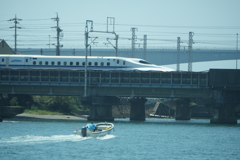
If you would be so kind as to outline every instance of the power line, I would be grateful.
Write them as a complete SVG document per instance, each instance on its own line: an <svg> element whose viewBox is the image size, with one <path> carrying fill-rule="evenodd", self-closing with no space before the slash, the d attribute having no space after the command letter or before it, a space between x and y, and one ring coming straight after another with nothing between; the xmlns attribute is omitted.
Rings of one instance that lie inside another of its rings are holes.
<svg viewBox="0 0 240 160"><path fill-rule="evenodd" d="M177 32L158 32L157 30L162 27L175 28L190 28L213 29L231 29L240 28L239 26L174 26L154 25L133 25L137 27L146 27L144 31L140 31L134 36L138 35L139 37L148 33L148 46L163 44L175 44L176 42L175 37L182 35L186 35L189 33ZM28 19L23 22L28 21L27 26L24 22L24 26L17 22L21 20L16 18L11 21L17 21L16 28L11 26L16 30L22 28L26 29L22 31L21 30L19 35L15 32L16 39L18 38L23 39L27 37L35 37L35 38L19 41L22 42L27 42L33 41L41 43L46 40L47 42L47 35L52 33L47 33L49 28L48 27L48 23L44 22L51 19ZM232 34L210 33L206 33L195 33L195 37L196 45L203 46L204 44L209 45L236 45L234 44L236 34ZM69 29L73 27L84 26L84 23L76 23L61 23L61 27L63 25L67 27L69 31L63 32L68 36L67 42L65 38L64 43L80 43L83 41L82 37L84 36L83 31L80 30L76 31ZM116 31L123 36L118 38L122 40L120 45L124 44L130 45L132 39L129 31L123 29L129 26L134 26L131 24L116 24L119 26L127 26L125 27L121 27L121 31ZM1 34L2 36L7 37L10 31L5 28L0 28ZM100 45L103 40L110 37L103 36L99 36L98 40ZM102 28L107 24L103 23L96 23L94 24ZM44 23L38 24L31 24L30 25L31 21L41 21ZM135 38L136 43L139 43L139 41L143 41L143 38ZM61 36L57 35L57 43L61 40ZM185 44L188 38L182 36ZM58 22L59 20L58 15L57 18L51 18ZM56 30L61 29L57 25ZM157 29L151 29L148 27L154 27ZM129 44L124 40L129 40ZM56 47L58 46L61 47L61 45L57 44ZM17 48L17 43L14 48ZM0 21L1 23L6 21ZM46 38L44 35L46 32ZM231 40L232 37L234 40ZM160 38L157 37L162 37ZM57 48L56 51L57 53Z"/></svg>
<svg viewBox="0 0 240 160"><path fill-rule="evenodd" d="M200 29L240 29L240 26L173 26L157 25L141 25L137 24L139 25L133 24L117 24L115 25L122 26L130 26L147 27L162 28L189 28L193 29L191 28Z"/></svg>

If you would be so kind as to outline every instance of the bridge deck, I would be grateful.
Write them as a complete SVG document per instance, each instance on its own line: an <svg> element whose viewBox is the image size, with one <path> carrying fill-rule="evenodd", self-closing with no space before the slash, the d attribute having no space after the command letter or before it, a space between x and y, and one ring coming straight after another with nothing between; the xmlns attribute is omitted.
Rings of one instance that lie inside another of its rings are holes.
<svg viewBox="0 0 240 160"><path fill-rule="evenodd" d="M117 96L161 97L201 97L205 96L205 92L208 88L208 72L161 72L117 71L88 71L88 95ZM48 70L18 70L2 69L0 72L0 93L5 94L27 94L50 95L76 95L80 96L84 94L84 80L85 75L84 71Z"/></svg>

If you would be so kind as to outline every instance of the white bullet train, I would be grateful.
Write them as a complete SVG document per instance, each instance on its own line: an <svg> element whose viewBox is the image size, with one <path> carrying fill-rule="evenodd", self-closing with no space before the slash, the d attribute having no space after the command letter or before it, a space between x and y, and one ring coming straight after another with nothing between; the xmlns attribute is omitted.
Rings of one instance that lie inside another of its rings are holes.
<svg viewBox="0 0 240 160"><path fill-rule="evenodd" d="M85 56L52 56L32 55L0 55L0 69L28 69L51 70L85 70ZM111 71L116 70L129 71L133 70L146 71L173 71L173 69L165 67L152 64L142 59L135 58L115 57L105 57L89 56L87 62L87 70L100 70Z"/></svg>

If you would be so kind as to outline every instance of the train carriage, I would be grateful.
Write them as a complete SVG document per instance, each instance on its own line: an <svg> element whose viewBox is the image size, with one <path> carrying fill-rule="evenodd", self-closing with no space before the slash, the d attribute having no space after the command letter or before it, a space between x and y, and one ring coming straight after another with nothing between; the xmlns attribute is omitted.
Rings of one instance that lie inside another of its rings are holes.
<svg viewBox="0 0 240 160"><path fill-rule="evenodd" d="M0 55L0 68L17 69L31 69L54 70L84 70L86 64L84 56L53 56L31 55ZM131 70L150 71L174 71L170 68L169 68L152 64L142 59L135 58L117 57L103 57L89 56L87 60L87 69L90 70L120 70L127 71Z"/></svg>

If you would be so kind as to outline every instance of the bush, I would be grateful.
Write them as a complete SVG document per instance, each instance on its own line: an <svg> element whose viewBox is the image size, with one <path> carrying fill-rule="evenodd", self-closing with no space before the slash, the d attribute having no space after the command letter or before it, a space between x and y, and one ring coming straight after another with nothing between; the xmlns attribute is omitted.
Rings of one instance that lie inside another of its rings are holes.
<svg viewBox="0 0 240 160"><path fill-rule="evenodd" d="M9 104L10 102L10 106L18 106L18 98L17 97L13 97L10 101Z"/></svg>
<svg viewBox="0 0 240 160"><path fill-rule="evenodd" d="M81 110L83 107L80 105L78 105L79 103L78 97L68 96L35 96L34 98L37 103L38 103L38 107L37 108L41 110L46 110L54 112L59 112L68 114L72 112L73 111L77 110Z"/></svg>

